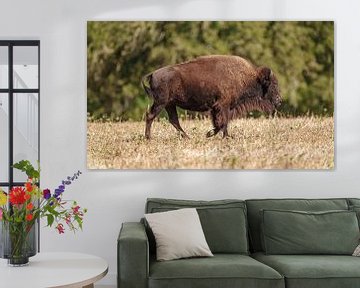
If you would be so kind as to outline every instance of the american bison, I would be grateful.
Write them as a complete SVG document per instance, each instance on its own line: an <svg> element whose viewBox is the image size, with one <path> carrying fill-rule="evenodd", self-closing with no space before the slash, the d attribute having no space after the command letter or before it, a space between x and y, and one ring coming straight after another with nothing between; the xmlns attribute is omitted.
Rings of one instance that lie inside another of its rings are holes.
<svg viewBox="0 0 360 288"><path fill-rule="evenodd" d="M165 108L169 117L169 122L185 137L189 138L179 123L176 106L187 110L203 112L210 111L214 128L207 133L207 137L215 136L221 130L224 137L228 136L227 126L230 120L237 116L245 116L247 112L257 110L271 114L282 103L277 79L271 69L266 67L257 67L247 60L237 56L227 56L216 55L212 56L202 56L190 61L175 65L161 68L143 77L142 84L145 91L154 101L152 106L146 114L146 124L145 137L149 140L152 121Z"/></svg>

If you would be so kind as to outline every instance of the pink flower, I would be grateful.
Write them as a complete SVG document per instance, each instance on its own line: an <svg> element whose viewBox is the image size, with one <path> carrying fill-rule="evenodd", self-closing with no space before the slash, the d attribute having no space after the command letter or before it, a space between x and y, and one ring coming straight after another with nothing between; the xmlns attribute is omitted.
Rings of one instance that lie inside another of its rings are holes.
<svg viewBox="0 0 360 288"><path fill-rule="evenodd" d="M3 212L1 207L0 209L0 220L2 220L3 216Z"/></svg>
<svg viewBox="0 0 360 288"><path fill-rule="evenodd" d="M71 222L71 215L69 214L67 214L65 218L66 223L68 226Z"/></svg>
<svg viewBox="0 0 360 288"><path fill-rule="evenodd" d="M59 234L63 234L65 230L62 224L60 222L55 228L57 229Z"/></svg>
<svg viewBox="0 0 360 288"><path fill-rule="evenodd" d="M80 206L74 206L76 207L72 207L73 213L75 215L79 214L79 212Z"/></svg>

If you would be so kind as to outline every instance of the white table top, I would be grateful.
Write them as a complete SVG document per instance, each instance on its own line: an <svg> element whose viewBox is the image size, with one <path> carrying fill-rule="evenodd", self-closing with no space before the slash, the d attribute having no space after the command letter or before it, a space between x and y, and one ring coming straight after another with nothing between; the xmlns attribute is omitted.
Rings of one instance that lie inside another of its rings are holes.
<svg viewBox="0 0 360 288"><path fill-rule="evenodd" d="M105 260L96 256L77 253L59 253L39 253L30 259L28 266L18 267L11 267L7 266L7 260L0 258L0 288L39 288L58 287L75 288L89 285L103 278L108 273L108 265Z"/></svg>

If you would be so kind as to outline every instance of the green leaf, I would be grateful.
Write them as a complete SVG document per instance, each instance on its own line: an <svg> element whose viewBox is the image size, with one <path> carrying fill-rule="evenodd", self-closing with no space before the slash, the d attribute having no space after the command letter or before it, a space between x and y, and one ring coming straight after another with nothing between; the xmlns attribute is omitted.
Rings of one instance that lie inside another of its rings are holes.
<svg viewBox="0 0 360 288"><path fill-rule="evenodd" d="M54 216L50 214L48 214L47 217L47 222L48 226L50 226L51 227L54 221Z"/></svg>
<svg viewBox="0 0 360 288"><path fill-rule="evenodd" d="M77 223L80 229L82 230L82 226L83 222L82 218L78 217L80 216L75 215L74 218L74 219Z"/></svg>
<svg viewBox="0 0 360 288"><path fill-rule="evenodd" d="M13 167L23 172L25 172L28 177L34 179L39 180L40 176L40 168L36 169L33 166L28 160L22 160L18 162L14 164L13 163Z"/></svg>
<svg viewBox="0 0 360 288"><path fill-rule="evenodd" d="M46 209L49 213L56 217L57 217L61 214L60 213L56 211L53 207L49 206L47 206Z"/></svg>

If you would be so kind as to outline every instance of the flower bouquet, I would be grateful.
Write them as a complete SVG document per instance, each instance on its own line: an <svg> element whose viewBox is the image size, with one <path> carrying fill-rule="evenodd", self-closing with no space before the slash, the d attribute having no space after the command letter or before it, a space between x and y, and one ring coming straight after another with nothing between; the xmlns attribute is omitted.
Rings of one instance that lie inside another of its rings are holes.
<svg viewBox="0 0 360 288"><path fill-rule="evenodd" d="M8 259L8 264L16 266L28 264L29 257L36 255L36 241L35 224L39 218L45 218L49 227L54 227L60 235L65 232L66 226L71 231L82 229L83 219L86 209L81 209L79 205L74 201L69 202L63 199L63 193L67 187L80 176L81 172L79 171L68 177L52 192L48 189L43 190L38 187L38 183L40 179L40 169L35 169L28 160L23 160L13 165L13 167L26 173L28 178L23 187L12 187L7 195L0 187L0 222L1 226L0 253L0 257Z"/></svg>

